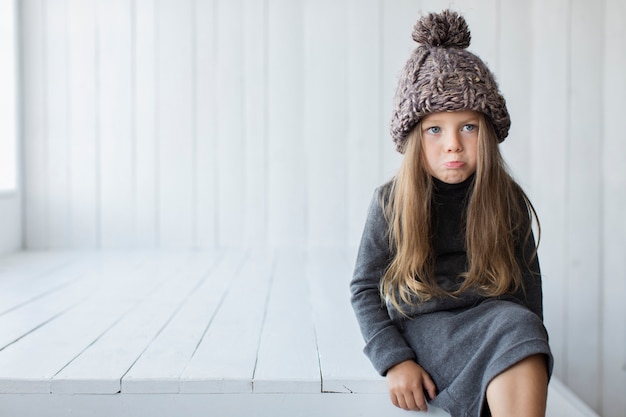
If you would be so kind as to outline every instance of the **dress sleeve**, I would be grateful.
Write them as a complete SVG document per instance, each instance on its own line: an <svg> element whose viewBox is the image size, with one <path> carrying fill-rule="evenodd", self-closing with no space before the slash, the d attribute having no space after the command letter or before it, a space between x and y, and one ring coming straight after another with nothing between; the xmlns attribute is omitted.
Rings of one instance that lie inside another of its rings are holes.
<svg viewBox="0 0 626 417"><path fill-rule="evenodd" d="M388 227L381 206L382 186L375 193L369 208L366 222L359 249L354 272L350 285L352 305L359 323L361 331L366 343L364 351L376 369L381 375L385 375L388 369L394 365L409 359L415 359L415 354L391 319L385 303L381 299L379 289L379 283L392 257L388 240Z"/></svg>

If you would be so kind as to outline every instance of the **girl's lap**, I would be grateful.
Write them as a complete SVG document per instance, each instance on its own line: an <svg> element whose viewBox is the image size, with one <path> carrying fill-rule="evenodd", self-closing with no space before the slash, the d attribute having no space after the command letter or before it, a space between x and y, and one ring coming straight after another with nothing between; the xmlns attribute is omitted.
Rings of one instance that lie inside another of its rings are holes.
<svg viewBox="0 0 626 417"><path fill-rule="evenodd" d="M418 363L431 375L441 395L433 403L448 410L457 406L464 409L480 407L488 383L499 373L528 356L538 353L544 353L548 359L548 370L551 371L552 361L548 344L546 331L539 317L526 308L513 302L500 300L486 300L478 305L468 308L430 313L419 316L402 323L403 334L416 354Z"/></svg>

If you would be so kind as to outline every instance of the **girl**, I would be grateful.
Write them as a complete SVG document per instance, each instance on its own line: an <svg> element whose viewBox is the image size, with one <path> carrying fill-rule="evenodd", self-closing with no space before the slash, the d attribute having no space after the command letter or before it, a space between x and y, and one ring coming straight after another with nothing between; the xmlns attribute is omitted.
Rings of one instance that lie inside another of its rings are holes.
<svg viewBox="0 0 626 417"><path fill-rule="evenodd" d="M507 136L511 121L505 103L491 72L479 58L466 50L470 42L470 33L464 18L449 10L421 18L414 28L413 39L420 44L411 55L399 80L390 130L397 150L405 155L399 171L391 181L377 189L370 206L351 284L352 301L366 344L364 351L380 374L386 376L392 404L405 409L427 411L427 400L455 416L545 416L547 388L553 362L542 318L542 288L532 226L536 213L524 192L507 172L498 146Z"/></svg>

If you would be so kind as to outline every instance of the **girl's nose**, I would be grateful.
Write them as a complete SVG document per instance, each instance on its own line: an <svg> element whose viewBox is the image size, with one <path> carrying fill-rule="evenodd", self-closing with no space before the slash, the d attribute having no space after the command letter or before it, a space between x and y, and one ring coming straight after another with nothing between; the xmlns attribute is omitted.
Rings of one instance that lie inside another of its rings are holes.
<svg viewBox="0 0 626 417"><path fill-rule="evenodd" d="M446 146L446 151L449 152L458 152L462 151L462 145L460 139L456 133L451 133L447 139Z"/></svg>

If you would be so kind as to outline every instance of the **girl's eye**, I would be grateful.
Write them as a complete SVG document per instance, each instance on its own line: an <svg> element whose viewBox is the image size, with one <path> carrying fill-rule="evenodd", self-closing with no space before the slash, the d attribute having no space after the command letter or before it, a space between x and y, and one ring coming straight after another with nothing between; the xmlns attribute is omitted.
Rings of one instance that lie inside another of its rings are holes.
<svg viewBox="0 0 626 417"><path fill-rule="evenodd" d="M469 132L473 132L473 131L477 130L478 127L476 125L472 124L467 124L463 126L463 131Z"/></svg>
<svg viewBox="0 0 626 417"><path fill-rule="evenodd" d="M441 132L441 128L437 126L432 126L434 127L428 127L426 131L431 134L437 134Z"/></svg>

